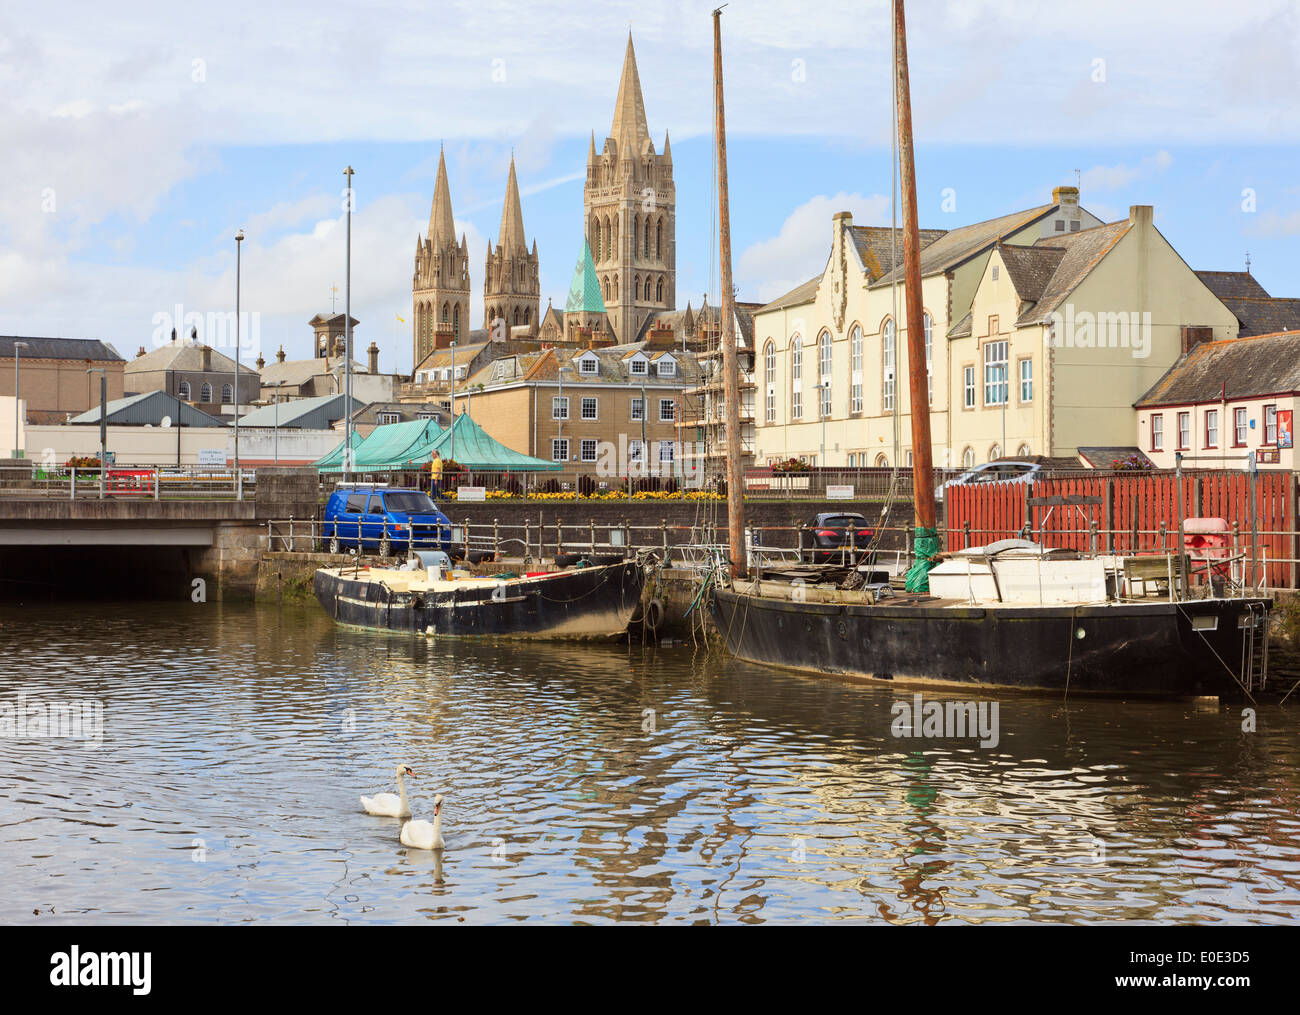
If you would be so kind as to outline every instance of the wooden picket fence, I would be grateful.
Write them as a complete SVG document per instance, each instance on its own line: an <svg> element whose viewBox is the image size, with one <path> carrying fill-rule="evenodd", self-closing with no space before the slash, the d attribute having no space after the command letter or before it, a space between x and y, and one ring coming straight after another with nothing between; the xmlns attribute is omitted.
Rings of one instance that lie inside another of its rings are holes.
<svg viewBox="0 0 1300 1015"><path fill-rule="evenodd" d="M1126 554L1171 550L1177 539L1177 479L1171 471L1158 473L1057 477L1027 483L1001 482L948 488L945 492L945 525L949 550L1020 536L1028 524L1032 539L1084 551ZM1300 539L1297 529L1297 475L1289 472L1261 472L1255 479L1255 518L1262 558L1266 553L1268 586L1274 588L1296 588ZM1250 477L1243 472L1205 471L1182 475L1184 517L1222 517L1234 528L1239 551L1249 546L1251 526ZM1055 498L1083 499L1084 503L1049 503Z"/></svg>

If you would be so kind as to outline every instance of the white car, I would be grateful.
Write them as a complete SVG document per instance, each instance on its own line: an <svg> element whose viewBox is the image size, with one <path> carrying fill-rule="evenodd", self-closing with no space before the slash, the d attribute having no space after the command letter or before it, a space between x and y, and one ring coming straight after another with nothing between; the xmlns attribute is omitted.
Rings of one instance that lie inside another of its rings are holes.
<svg viewBox="0 0 1300 1015"><path fill-rule="evenodd" d="M946 489L950 487L992 482L1011 482L1032 483L1042 471L1042 466L1037 463L1011 460L997 460L977 466L938 486L936 490L936 499L942 501Z"/></svg>

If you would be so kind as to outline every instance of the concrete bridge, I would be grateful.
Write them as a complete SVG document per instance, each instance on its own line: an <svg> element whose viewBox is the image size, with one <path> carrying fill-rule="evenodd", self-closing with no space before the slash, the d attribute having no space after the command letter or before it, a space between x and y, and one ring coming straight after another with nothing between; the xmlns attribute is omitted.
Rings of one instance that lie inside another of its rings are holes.
<svg viewBox="0 0 1300 1015"><path fill-rule="evenodd" d="M25 494L23 490L7 489L0 498L0 597L109 596L116 591L191 595L195 578L203 578L205 594L212 598L253 594L261 555L267 548L267 519L317 517L318 483L315 469L257 469L256 498L243 500L186 498L154 500L150 498L67 499Z"/></svg>

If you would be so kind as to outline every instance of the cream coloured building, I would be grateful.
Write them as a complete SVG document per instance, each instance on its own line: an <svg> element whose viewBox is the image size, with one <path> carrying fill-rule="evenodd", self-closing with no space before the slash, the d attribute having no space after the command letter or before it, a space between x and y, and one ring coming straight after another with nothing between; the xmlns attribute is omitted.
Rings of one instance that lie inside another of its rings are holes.
<svg viewBox="0 0 1300 1015"><path fill-rule="evenodd" d="M1135 206L1127 219L1107 225L1080 207L1076 187L1058 187L1050 204L949 231L922 230L921 269L934 462L953 467L1018 455L1073 456L1081 446L1131 445L1134 403L1180 355L1186 329L1217 338L1234 338L1239 322L1155 228L1149 206ZM827 466L879 466L911 462L902 236L887 228L855 226L849 213L838 213L832 221L831 251L823 273L755 312L756 461L763 463L796 457Z"/></svg>

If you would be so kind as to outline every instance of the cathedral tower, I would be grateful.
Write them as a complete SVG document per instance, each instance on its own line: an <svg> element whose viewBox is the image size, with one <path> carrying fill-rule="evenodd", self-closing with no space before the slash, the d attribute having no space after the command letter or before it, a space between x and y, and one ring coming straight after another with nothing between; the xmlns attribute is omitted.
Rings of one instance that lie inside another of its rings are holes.
<svg viewBox="0 0 1300 1015"><path fill-rule="evenodd" d="M464 235L458 243L454 234L454 222L444 156L441 151L427 236L417 239L413 279L413 338L414 364L418 364L434 348L444 347L454 340L463 342L469 333L470 281L468 269L468 247Z"/></svg>
<svg viewBox="0 0 1300 1015"><path fill-rule="evenodd" d="M495 250L489 239L486 260L484 290L484 324L493 339L508 339L512 327L527 326L529 336L536 336L539 327L540 287L538 254L535 239L530 253L526 243L514 161L512 155L500 229ZM504 327L497 325L497 321L504 321Z"/></svg>
<svg viewBox="0 0 1300 1015"><path fill-rule="evenodd" d="M610 134L598 154L593 133L589 149L584 197L585 227L609 320L619 344L637 341L650 320L675 308L675 194L670 146L666 133L663 154L657 154L649 134L632 40L630 32Z"/></svg>

